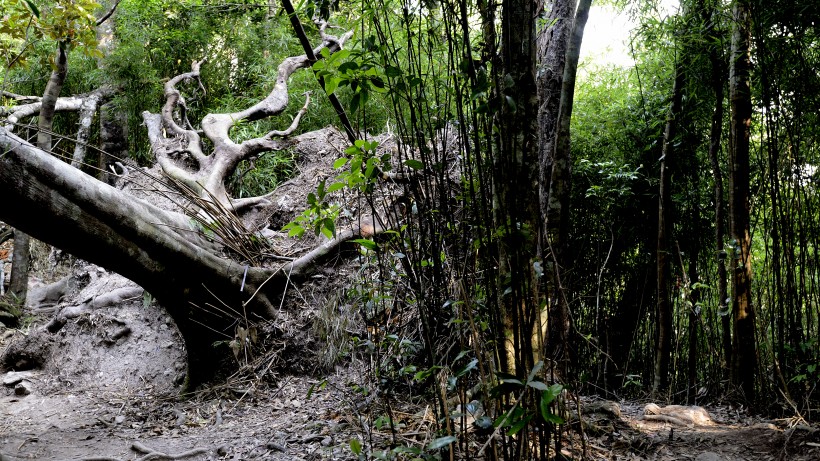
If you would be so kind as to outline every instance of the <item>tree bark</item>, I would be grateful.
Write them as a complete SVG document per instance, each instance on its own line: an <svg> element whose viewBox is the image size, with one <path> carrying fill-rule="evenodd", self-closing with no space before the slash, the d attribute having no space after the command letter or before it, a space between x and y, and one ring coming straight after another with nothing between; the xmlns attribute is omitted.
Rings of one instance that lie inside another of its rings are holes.
<svg viewBox="0 0 820 461"><path fill-rule="evenodd" d="M563 376L569 376L569 365L573 360L569 342L571 323L568 300L561 277L562 270L567 267L566 251L570 220L571 167L572 164L570 126L574 97L576 76L584 30L592 0L581 0L578 6L566 55L562 82L558 120L548 200L548 212L546 216L546 222L549 251L553 256L553 269L549 275L552 279L549 285L555 288L555 302L550 304L547 355L560 364L559 368Z"/></svg>
<svg viewBox="0 0 820 461"><path fill-rule="evenodd" d="M538 147L539 176L540 180L539 193L540 213L545 217L549 215L550 186L553 170L554 155L563 83L564 70L572 27L575 2L571 0L554 0L546 19L547 27L539 32L537 40L538 48L538 59L537 84L539 104L538 109L538 132L539 136ZM541 242L543 254L548 251L547 242ZM542 234L542 240L546 240L546 227L539 230Z"/></svg>
<svg viewBox="0 0 820 461"><path fill-rule="evenodd" d="M60 41L58 45L54 63L54 68L44 91L41 108L39 113L37 145L43 150L47 151L51 150L52 140L51 132L53 127L53 119L57 102L67 75L67 43Z"/></svg>
<svg viewBox="0 0 820 461"><path fill-rule="evenodd" d="M672 103L665 128L660 165L657 248L656 252L657 260L657 326L654 369L653 395L667 388L672 338L672 305L669 292L671 268L670 256L672 252L669 243L669 235L672 228L671 175L670 170L675 154L672 146L677 132L677 118L681 111L683 84L683 70L677 65L675 71L675 78L672 91Z"/></svg>
<svg viewBox="0 0 820 461"><path fill-rule="evenodd" d="M730 153L730 232L732 236L734 249L732 261L732 306L734 338L733 343L732 382L742 390L748 403L752 404L755 400L755 378L757 367L755 329L755 313L752 302L751 284L752 280L750 222L750 127L752 111L750 76L751 66L749 50L751 24L748 0L737 0L733 6L733 25L729 79L729 92L731 108L730 125L731 132Z"/></svg>
<svg viewBox="0 0 820 461"><path fill-rule="evenodd" d="M14 234L14 240L12 262L12 268L10 276L9 293L13 302L21 307L25 305L27 295L28 281L28 275L31 263L30 248L30 237L26 233L15 227Z"/></svg>
<svg viewBox="0 0 820 461"><path fill-rule="evenodd" d="M500 144L495 161L493 182L495 189L495 226L502 235L500 248L499 286L509 290L507 294L499 295L498 306L504 311L506 328L512 342L507 345L511 371L525 377L534 364L533 340L538 304L536 299L533 269L539 220L538 204L529 199L537 189L537 175L533 167L537 161L537 98L535 80L535 2L524 0L505 0L502 5L502 61L504 81L500 82L501 115L499 119Z"/></svg>

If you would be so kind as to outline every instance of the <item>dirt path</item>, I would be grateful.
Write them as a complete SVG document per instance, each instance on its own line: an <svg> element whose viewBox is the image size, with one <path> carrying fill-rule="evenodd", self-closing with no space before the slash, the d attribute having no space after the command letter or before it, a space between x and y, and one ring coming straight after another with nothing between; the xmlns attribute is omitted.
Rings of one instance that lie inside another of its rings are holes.
<svg viewBox="0 0 820 461"><path fill-rule="evenodd" d="M681 425L664 421L648 420L644 419L645 405L633 402L620 402L620 418L610 414L592 413L587 416L600 430L589 433L588 454L590 459L603 460L686 460L709 461L772 460L820 460L820 430L788 419L772 420L747 416L726 406L706 407L713 421L702 424Z"/></svg>
<svg viewBox="0 0 820 461"><path fill-rule="evenodd" d="M398 445L424 449L436 436L431 404L418 394L421 390L395 391L393 395L378 394L365 371L368 363L351 359L328 375L280 374L294 363L317 362L319 345L309 340L310 311L322 303L308 303L291 311L302 313L277 339L280 349L260 366L250 367L249 375L184 400L177 397L184 374L184 354L179 336L166 312L142 294L114 304L97 307L70 318L57 333L46 332L47 316L22 331L0 329L0 353L6 369L29 370L26 374L0 373L0 461L13 460L246 460L359 460L351 446L360 446L364 459L376 459L376 452ZM770 421L750 417L727 407L708 407L711 423L690 426L644 419L644 405L633 402L609 402L607 411L592 411L596 400L583 398L586 445L575 430L564 433L563 451L571 459L620 460L694 460L699 461L820 460L820 430L791 420ZM94 267L81 267L77 278L83 280L61 302L70 306L130 287L128 281ZM471 427L465 444L475 455L491 435ZM396 434L385 423L388 414L396 421ZM384 459L414 459L409 456Z"/></svg>
<svg viewBox="0 0 820 461"><path fill-rule="evenodd" d="M140 459L144 454L132 449L135 443L173 456L199 449L203 452L180 459L195 460L238 460L253 459L276 460L351 459L349 440L357 435L349 418L338 409L345 407L344 377L336 374L332 379L337 382L317 392L318 381L301 377L284 377L278 388L222 390L226 398L191 399L184 401L167 396L154 396L139 392L115 393L85 389L78 392L59 392L41 396L35 390L29 396L6 396L0 399L0 454L6 459L67 460L113 459L126 460ZM36 383L39 377L35 375L31 380Z"/></svg>

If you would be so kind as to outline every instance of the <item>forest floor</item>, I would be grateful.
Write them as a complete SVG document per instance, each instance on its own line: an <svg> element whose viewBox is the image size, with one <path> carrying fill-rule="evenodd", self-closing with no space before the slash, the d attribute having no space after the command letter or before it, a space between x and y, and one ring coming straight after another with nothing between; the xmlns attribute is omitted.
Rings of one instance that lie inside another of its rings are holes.
<svg viewBox="0 0 820 461"><path fill-rule="evenodd" d="M335 460L360 459L351 449L358 439L367 457L396 444L425 448L435 436L432 430L435 416L422 396L407 395L379 396L356 391L367 386L366 365L354 359L326 373L279 374L270 369L253 379L228 379L206 391L180 399L178 393L183 354L178 336L163 311L139 299L77 317L50 340L36 333L36 322L24 332L9 329L0 331L0 352L26 342L30 360L41 360L38 370L0 373L0 460L271 460ZM571 459L618 460L820 460L820 429L790 420L770 420L749 416L725 406L707 408L712 419L696 426L644 419L644 403L603 401L593 398L581 398L585 424L586 455L578 432L564 433L564 455ZM397 426L396 434L378 420L388 400ZM473 431L469 438L473 454L492 435ZM112 330L127 324L131 332L112 341ZM110 290L112 281L100 276L97 289Z"/></svg>

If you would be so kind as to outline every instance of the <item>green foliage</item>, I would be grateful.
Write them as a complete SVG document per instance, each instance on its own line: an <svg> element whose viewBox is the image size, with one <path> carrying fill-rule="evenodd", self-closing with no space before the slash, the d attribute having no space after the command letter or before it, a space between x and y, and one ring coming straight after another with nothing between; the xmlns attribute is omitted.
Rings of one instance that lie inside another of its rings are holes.
<svg viewBox="0 0 820 461"><path fill-rule="evenodd" d="M235 197L239 198L246 197L253 197L263 195L273 190L284 181L293 175L295 160L294 151L280 151L261 154L258 158L241 162L228 183L229 192Z"/></svg>
<svg viewBox="0 0 820 461"><path fill-rule="evenodd" d="M546 424L555 425L564 423L564 419L554 413L553 409L563 389L561 384L548 385L539 379L539 375L543 367L543 362L539 361L533 367L525 380L506 373L497 372L498 383L492 390L492 394L501 394L512 393L517 396L514 405L507 411L496 418L493 422L493 427L506 429L508 435L513 436L526 428L534 421L539 421ZM526 404L526 399L533 399L536 404L531 406Z"/></svg>
<svg viewBox="0 0 820 461"><path fill-rule="evenodd" d="M628 198L632 193L632 188L630 182L639 178L639 172L643 165L640 165L634 169L628 164L617 165L612 161L607 161L594 163L586 159L581 159L576 170L578 174L586 176L595 176L595 179L589 179L590 185L585 194L587 198L594 197L604 201L613 203L617 200L622 200Z"/></svg>
<svg viewBox="0 0 820 461"><path fill-rule="evenodd" d="M6 57L5 68L26 64L27 52L32 42L46 39L61 43L68 51L78 46L84 54L93 57L101 57L102 53L97 49L96 26L96 18L93 13L101 6L93 0L56 0L52 2L46 2L38 7L35 2L28 0L0 0L0 10L3 14L0 24L0 54Z"/></svg>
<svg viewBox="0 0 820 461"><path fill-rule="evenodd" d="M322 59L313 64L313 69L316 76L324 79L326 94L333 94L338 88L349 87L352 92L349 108L351 112L357 112L359 108L365 105L373 92L383 93L387 91L385 87L385 78L374 54L368 49L357 48L353 50L342 50L331 55L327 49L322 49Z"/></svg>
<svg viewBox="0 0 820 461"><path fill-rule="evenodd" d="M313 229L316 235L322 234L329 239L335 237L336 233L336 227L335 223L340 211L340 206L330 203L327 196L332 190L325 188L325 180L321 180L316 192L309 193L307 199L307 209L293 221L284 226L283 230L288 232L289 236L301 237L305 233L306 229Z"/></svg>

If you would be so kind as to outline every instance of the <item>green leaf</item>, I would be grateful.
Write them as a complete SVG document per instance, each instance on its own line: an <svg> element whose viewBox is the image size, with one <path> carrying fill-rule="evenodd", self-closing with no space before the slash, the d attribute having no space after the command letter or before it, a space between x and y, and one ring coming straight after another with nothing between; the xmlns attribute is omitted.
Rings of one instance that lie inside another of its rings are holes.
<svg viewBox="0 0 820 461"><path fill-rule="evenodd" d="M424 169L424 165L421 161L413 159L408 159L404 161L404 164L408 167L414 170L422 170Z"/></svg>
<svg viewBox="0 0 820 461"><path fill-rule="evenodd" d="M347 164L349 160L347 157L342 157L338 159L333 163L333 169L337 169L341 168Z"/></svg>
<svg viewBox="0 0 820 461"><path fill-rule="evenodd" d="M528 384L531 380L532 382L544 366L544 362L539 360L537 363L535 363L529 374L527 378Z"/></svg>
<svg viewBox="0 0 820 461"><path fill-rule="evenodd" d="M508 435L512 436L518 433L522 429L526 427L529 422L534 416L530 414L512 424L508 432Z"/></svg>
<svg viewBox="0 0 820 461"><path fill-rule="evenodd" d="M325 189L325 181L324 179L320 181L320 182L317 189L317 194L320 200L323 200L326 194Z"/></svg>
<svg viewBox="0 0 820 461"><path fill-rule="evenodd" d="M354 61L349 61L342 64L338 67L339 72L345 73L349 71L355 71L359 69L359 64Z"/></svg>
<svg viewBox="0 0 820 461"><path fill-rule="evenodd" d="M375 165L375 159L373 158L369 158L366 165L365 177L369 179L373 178L374 177Z"/></svg>
<svg viewBox="0 0 820 461"><path fill-rule="evenodd" d="M356 438L354 438L350 440L349 445L351 450L354 454L358 456L362 453L362 445L360 440Z"/></svg>
<svg viewBox="0 0 820 461"><path fill-rule="evenodd" d="M335 223L333 219L329 218L325 218L322 222L322 233L329 239L334 238L336 234Z"/></svg>
<svg viewBox="0 0 820 461"><path fill-rule="evenodd" d="M332 77L328 78L325 78L325 91L327 95L333 94L338 87L341 79L337 77Z"/></svg>
<svg viewBox="0 0 820 461"><path fill-rule="evenodd" d="M541 391L546 391L548 390L548 386L544 383L540 381L530 381L526 383L527 385L528 386Z"/></svg>
<svg viewBox="0 0 820 461"><path fill-rule="evenodd" d="M457 441L457 437L453 436L445 436L433 440L428 446L428 450L435 450L440 449L453 443Z"/></svg>
<svg viewBox="0 0 820 461"><path fill-rule="evenodd" d="M31 1L29 0L24 0L24 2L34 17L35 16L38 20L40 17L40 12L36 5Z"/></svg>
<svg viewBox="0 0 820 461"><path fill-rule="evenodd" d="M546 403L550 403L562 392L563 388L564 387L560 384L556 383L549 387L547 391L546 390L548 397L548 402Z"/></svg>
<svg viewBox="0 0 820 461"><path fill-rule="evenodd" d="M328 187L327 192L329 194L337 191L340 190L345 187L345 184L341 182L335 182Z"/></svg>
<svg viewBox="0 0 820 461"><path fill-rule="evenodd" d="M367 239L353 239L352 242L360 244L360 245L369 250L374 251L377 249L377 245L373 240Z"/></svg>

